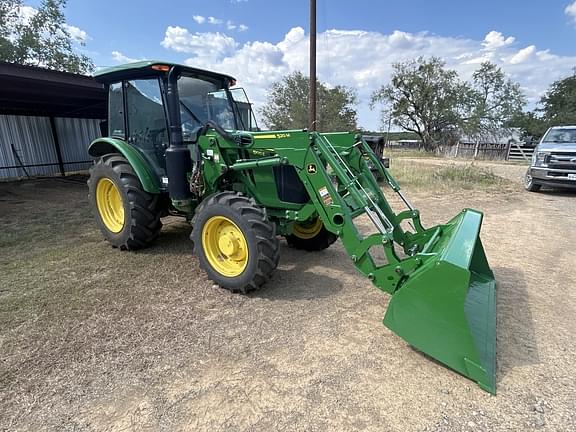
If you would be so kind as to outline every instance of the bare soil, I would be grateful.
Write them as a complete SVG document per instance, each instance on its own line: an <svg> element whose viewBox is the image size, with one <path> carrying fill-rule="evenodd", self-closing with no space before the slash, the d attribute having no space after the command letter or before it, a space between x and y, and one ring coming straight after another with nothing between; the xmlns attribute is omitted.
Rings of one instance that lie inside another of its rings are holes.
<svg viewBox="0 0 576 432"><path fill-rule="evenodd" d="M86 187L82 181L42 180L0 184L0 431L525 431L576 431L576 229L576 194L563 192L527 193L520 188L524 166L489 164L497 174L513 180L515 185L504 193L484 191L445 193L409 190L427 225L446 221L465 206L485 211L482 240L498 283L498 315L497 396L488 395L470 381L416 351L380 324L389 299L356 272L339 242L321 253L301 253L282 244L280 265L273 278L261 291L247 296L233 295L213 285L199 268L189 240L190 226L178 219L167 218L160 239L148 250L131 254L112 249L101 237L87 208ZM424 160L415 163L444 163Z"/></svg>

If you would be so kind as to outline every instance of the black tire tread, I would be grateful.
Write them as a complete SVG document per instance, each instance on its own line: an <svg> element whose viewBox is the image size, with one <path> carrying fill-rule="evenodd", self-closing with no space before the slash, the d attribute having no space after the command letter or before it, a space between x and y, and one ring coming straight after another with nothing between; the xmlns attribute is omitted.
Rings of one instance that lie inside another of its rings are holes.
<svg viewBox="0 0 576 432"><path fill-rule="evenodd" d="M106 170L113 170L120 180L119 187L128 198L129 216L126 221L130 226L129 234L119 243L111 245L122 250L137 250L145 247L156 239L161 231L162 225L160 218L161 212L159 208L159 195L147 193L143 188L136 174L128 161L119 154L113 153L102 156L90 170L90 176L88 180L89 194L89 201L97 218L99 217L95 202L95 188L93 172L100 166L104 166Z"/></svg>
<svg viewBox="0 0 576 432"><path fill-rule="evenodd" d="M530 175L527 173L524 180L524 188L528 191L533 192L537 192L541 190L542 185L535 182L534 181L533 177L532 180L529 185L527 181L527 176Z"/></svg>
<svg viewBox="0 0 576 432"><path fill-rule="evenodd" d="M305 239L298 237L295 235L286 235L285 237L289 247L310 252L317 252L328 248L338 239L337 235L329 231L323 226L320 231L316 236L309 239Z"/></svg>

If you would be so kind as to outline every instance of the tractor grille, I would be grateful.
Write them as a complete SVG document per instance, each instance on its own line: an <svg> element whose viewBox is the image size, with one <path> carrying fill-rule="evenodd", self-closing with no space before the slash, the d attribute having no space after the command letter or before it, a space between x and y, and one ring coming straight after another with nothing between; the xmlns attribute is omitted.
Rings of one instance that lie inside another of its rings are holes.
<svg viewBox="0 0 576 432"><path fill-rule="evenodd" d="M553 152L549 157L548 163L548 167L552 169L576 170L576 152Z"/></svg>

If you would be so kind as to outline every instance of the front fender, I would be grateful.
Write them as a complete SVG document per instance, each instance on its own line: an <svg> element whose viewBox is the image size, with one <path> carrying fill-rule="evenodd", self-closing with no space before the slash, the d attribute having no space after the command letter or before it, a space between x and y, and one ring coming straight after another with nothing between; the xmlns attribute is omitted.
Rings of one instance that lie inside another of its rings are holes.
<svg viewBox="0 0 576 432"><path fill-rule="evenodd" d="M159 179L148 162L144 158L135 148L124 140L106 137L95 139L89 146L88 153L94 157L98 157L112 153L120 153L126 158L134 170L143 187L146 192L157 194L161 192Z"/></svg>

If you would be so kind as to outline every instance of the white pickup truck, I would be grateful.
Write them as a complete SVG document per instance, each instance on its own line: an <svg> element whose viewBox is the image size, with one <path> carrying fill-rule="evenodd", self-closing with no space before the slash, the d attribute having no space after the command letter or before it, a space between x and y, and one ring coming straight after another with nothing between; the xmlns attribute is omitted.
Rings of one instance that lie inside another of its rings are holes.
<svg viewBox="0 0 576 432"><path fill-rule="evenodd" d="M544 136L535 149L531 164L525 176L524 183L525 189L534 192L539 191L542 186L572 188L576 188L576 126L556 126L549 129Z"/></svg>

